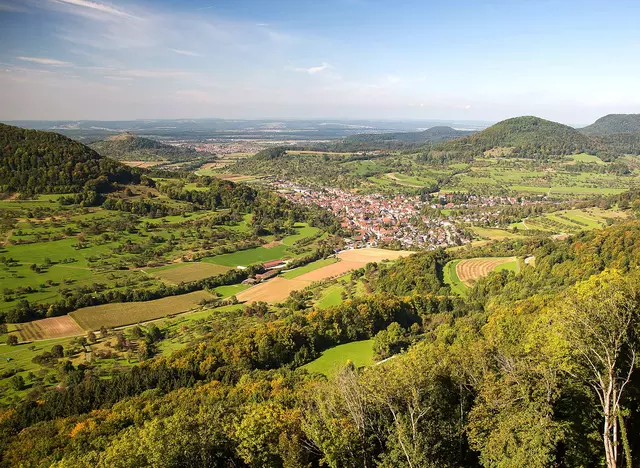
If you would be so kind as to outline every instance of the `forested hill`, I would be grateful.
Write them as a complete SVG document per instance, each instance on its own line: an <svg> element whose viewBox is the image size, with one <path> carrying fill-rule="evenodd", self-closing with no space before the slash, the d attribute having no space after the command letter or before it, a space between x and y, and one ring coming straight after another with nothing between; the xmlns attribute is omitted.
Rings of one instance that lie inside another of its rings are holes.
<svg viewBox="0 0 640 468"><path fill-rule="evenodd" d="M523 157L530 157L573 154L584 152L592 152L598 150L598 144L572 127L531 116L523 116L502 121L482 131L464 138L439 144L434 147L432 151L448 154L452 156L461 156L472 157L482 155L486 152L490 152L497 156L502 155L511 155Z"/></svg>
<svg viewBox="0 0 640 468"><path fill-rule="evenodd" d="M142 171L129 168L111 159L105 158L87 146L56 133L23 129L18 127L0 124L0 192L43 193L66 193L87 190L98 192L108 191L113 183L139 183Z"/></svg>
<svg viewBox="0 0 640 468"><path fill-rule="evenodd" d="M579 130L584 134L594 136L609 135L619 133L640 133L640 114L610 114L599 119L594 123Z"/></svg>
<svg viewBox="0 0 640 468"><path fill-rule="evenodd" d="M345 139L345 143L354 143L358 142L373 143L395 142L402 143L437 143L467 136L474 132L468 131L457 130L447 126L436 126L420 132L399 132L389 133L361 134L352 136Z"/></svg>
<svg viewBox="0 0 640 468"><path fill-rule="evenodd" d="M111 158L124 161L159 161L182 162L196 159L200 156L198 152L191 148L178 147L165 144L156 140L140 137L132 133L125 133L89 144L89 146L102 155Z"/></svg>

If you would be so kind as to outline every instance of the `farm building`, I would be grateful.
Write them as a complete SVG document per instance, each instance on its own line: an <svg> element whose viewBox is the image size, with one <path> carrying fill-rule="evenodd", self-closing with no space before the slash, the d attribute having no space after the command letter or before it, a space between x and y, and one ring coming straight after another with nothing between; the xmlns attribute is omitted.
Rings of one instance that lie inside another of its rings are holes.
<svg viewBox="0 0 640 468"><path fill-rule="evenodd" d="M276 270L270 270L265 273L256 275L256 280L261 281L263 281L271 278L277 276L279 272Z"/></svg>
<svg viewBox="0 0 640 468"><path fill-rule="evenodd" d="M272 260L274 261L269 261L264 263L263 266L266 269L270 269L279 267L284 265L284 262L281 260Z"/></svg>

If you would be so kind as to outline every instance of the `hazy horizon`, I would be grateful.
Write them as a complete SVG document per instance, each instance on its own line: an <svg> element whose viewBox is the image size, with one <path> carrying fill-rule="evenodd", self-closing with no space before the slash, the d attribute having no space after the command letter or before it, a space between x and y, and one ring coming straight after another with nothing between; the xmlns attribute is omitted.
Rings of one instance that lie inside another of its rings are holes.
<svg viewBox="0 0 640 468"><path fill-rule="evenodd" d="M586 125L609 113L632 113L640 111L639 64L631 59L638 49L635 20L640 14L640 4L627 0L616 2L615 9L596 1L497 2L462 0L454 4L428 4L415 0L392 3L379 0L330 0L321 4L281 0L267 3L248 0L180 1L0 0L0 102L0 120L139 120L211 118L257 120L459 120L494 122L519 115L532 115L576 126Z"/></svg>

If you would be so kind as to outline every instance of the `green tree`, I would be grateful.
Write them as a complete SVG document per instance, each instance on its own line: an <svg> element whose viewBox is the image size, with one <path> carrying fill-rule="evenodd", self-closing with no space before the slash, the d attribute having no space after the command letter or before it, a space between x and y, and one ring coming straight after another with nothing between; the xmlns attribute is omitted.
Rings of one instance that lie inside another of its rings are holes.
<svg viewBox="0 0 640 468"><path fill-rule="evenodd" d="M24 379L21 375L18 374L13 376L10 380L10 384L11 388L17 391L23 390L26 386Z"/></svg>
<svg viewBox="0 0 640 468"><path fill-rule="evenodd" d="M570 345L574 365L569 372L573 377L589 385L603 414L602 435L606 463L609 468L616 468L622 458L621 436L625 443L626 433L624 421L620 416L627 388L637 362L637 355L640 350L640 342L637 334L640 326L640 299L639 292L640 276L635 272L631 275L625 276L616 270L606 271L579 284L570 291L562 311L562 324L566 339ZM631 453L626 449L627 464L631 464ZM623 447L628 448L628 444L623 443Z"/></svg>

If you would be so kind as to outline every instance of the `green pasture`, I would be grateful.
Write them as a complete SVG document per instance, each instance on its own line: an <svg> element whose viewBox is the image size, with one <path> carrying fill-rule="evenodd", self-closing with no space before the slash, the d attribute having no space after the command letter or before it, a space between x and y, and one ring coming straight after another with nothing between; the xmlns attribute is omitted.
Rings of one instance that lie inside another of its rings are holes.
<svg viewBox="0 0 640 468"><path fill-rule="evenodd" d="M443 270L443 279L444 283L450 286L452 292L457 294L463 296L467 294L468 288L458 277L456 270L456 265L462 260L452 260L446 264Z"/></svg>
<svg viewBox="0 0 640 468"><path fill-rule="evenodd" d="M364 340L341 345L329 349L324 351L319 358L301 367L301 368L313 373L318 373L323 374L328 377L332 377L338 370L349 362L351 362L357 367L369 366L374 364L373 347L373 340Z"/></svg>
<svg viewBox="0 0 640 468"><path fill-rule="evenodd" d="M322 291L320 297L316 302L316 307L320 309L324 309L335 306L340 305L343 301L342 294L345 290L344 285L337 283L339 284L333 284L328 287Z"/></svg>

